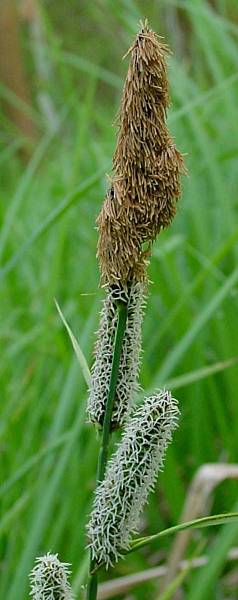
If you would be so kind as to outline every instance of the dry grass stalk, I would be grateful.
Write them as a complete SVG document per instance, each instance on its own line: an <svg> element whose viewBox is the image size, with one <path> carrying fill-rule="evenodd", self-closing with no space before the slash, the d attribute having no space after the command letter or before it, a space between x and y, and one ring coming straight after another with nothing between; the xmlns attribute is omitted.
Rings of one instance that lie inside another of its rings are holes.
<svg viewBox="0 0 238 600"><path fill-rule="evenodd" d="M181 193L180 175L185 172L182 156L175 146L166 125L166 113L169 103L167 71L165 59L170 50L148 26L146 22L137 36L135 42L128 52L131 57L118 117L119 132L116 149L113 160L113 173L112 182L97 221L99 228L98 254L103 282L112 283L118 280L125 282L133 277L142 281L145 277L145 268L150 249L151 243L159 232L170 224L176 212L176 202Z"/></svg>
<svg viewBox="0 0 238 600"><path fill-rule="evenodd" d="M99 585L98 600L107 600L119 595L124 594L136 586L162 577L168 572L168 568L164 564L159 566L155 567L129 575L115 578ZM208 564L209 562L209 556L205 555L202 555L196 558L181 561L178 566L178 570L181 571L199 568ZM234 547L227 553L227 561L237 561L238 557L238 548ZM237 568L236 570L236 576L237 574Z"/></svg>
<svg viewBox="0 0 238 600"><path fill-rule="evenodd" d="M188 491L180 521L185 522L195 519L207 513L208 508L210 508L212 494L218 485L227 479L238 479L238 464L227 464L223 463L217 464L209 463L201 466L195 474ZM176 576L176 572L184 555L190 539L192 535L192 529L187 531L179 532L175 537L171 547L167 562L167 570L162 589L165 590Z"/></svg>

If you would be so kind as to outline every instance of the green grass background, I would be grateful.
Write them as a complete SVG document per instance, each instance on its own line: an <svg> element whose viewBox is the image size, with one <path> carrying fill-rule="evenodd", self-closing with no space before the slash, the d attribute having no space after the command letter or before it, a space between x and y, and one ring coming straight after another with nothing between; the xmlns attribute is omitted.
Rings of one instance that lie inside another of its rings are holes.
<svg viewBox="0 0 238 600"><path fill-rule="evenodd" d="M25 34L25 50L31 71L31 82L34 98L41 84L50 97L57 117L51 128L47 125L35 101L33 114L41 136L27 165L22 163L17 149L25 143L3 115L3 140L0 157L1 171L0 294L1 310L0 333L1 438L0 597L9 600L25 600L29 594L27 577L35 556L49 551L58 552L62 560L72 563L74 589L78 599L82 597L81 587L85 577L85 525L91 504L99 442L94 430L85 423L86 382L54 304L56 298L90 365L102 293L98 286L99 273L95 255L97 238L95 222L107 185L105 173L110 171L116 133L111 125L119 105L127 64L121 60L136 33L140 18L148 17L152 27L166 38L174 53L168 63L172 102L168 125L179 149L185 153L189 176L185 181L176 219L169 230L161 234L155 243L150 269L151 284L143 331L143 362L140 381L147 392L169 381L181 407L181 423L167 456L165 470L145 512L142 532L152 533L176 523L179 519L189 484L199 465L210 462L236 462L238 458L238 366L216 365L238 355L238 224L237 220L238 98L238 9L236 0L148 2L100 0L69 4L53 0L40 6L44 32L43 53L52 75L40 84L31 64L32 49L29 37ZM192 554L201 538L211 556L209 566L187 575L184 586L186 600L236 597L236 591L223 588L222 575L231 568L226 561L227 549L237 544L238 528L233 525L207 530L195 535L187 555ZM237 504L237 482L225 482L216 491L209 510L214 513L231 511ZM155 557L155 548L131 556L118 565L114 574L121 575L150 567ZM158 598L157 582L134 588L132 598ZM156 561L165 561L171 542L169 538L161 541Z"/></svg>

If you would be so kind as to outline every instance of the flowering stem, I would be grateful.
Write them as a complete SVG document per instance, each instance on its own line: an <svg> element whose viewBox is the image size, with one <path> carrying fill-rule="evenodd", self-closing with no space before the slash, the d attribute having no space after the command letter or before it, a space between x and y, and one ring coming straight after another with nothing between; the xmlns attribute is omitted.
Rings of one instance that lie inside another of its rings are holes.
<svg viewBox="0 0 238 600"><path fill-rule="evenodd" d="M119 368L124 334L125 333L127 318L127 304L121 301L117 303L118 317L118 323L115 338L110 381L103 424L102 441L98 459L97 474L97 485L104 479L106 464L107 463L111 421ZM91 557L90 561L89 578L87 592L87 600L96 600L97 594L97 573L95 570L95 562Z"/></svg>

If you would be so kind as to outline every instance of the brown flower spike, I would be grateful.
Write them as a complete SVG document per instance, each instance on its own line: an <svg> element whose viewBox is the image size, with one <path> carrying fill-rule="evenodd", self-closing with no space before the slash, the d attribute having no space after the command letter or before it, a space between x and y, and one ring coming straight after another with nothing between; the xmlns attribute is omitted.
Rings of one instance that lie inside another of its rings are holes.
<svg viewBox="0 0 238 600"><path fill-rule="evenodd" d="M166 125L166 113L169 103L167 71L165 59L169 49L148 26L146 21L127 54L131 55L129 67L122 98L118 119L119 130L117 144L113 160L113 174L111 187L107 194L97 221L99 229L98 255L103 282L110 284L119 280L124 283L133 278L140 280L145 279L146 260L150 252L151 243L159 232L170 224L176 212L176 202L181 193L180 175L185 172L182 156L175 146Z"/></svg>

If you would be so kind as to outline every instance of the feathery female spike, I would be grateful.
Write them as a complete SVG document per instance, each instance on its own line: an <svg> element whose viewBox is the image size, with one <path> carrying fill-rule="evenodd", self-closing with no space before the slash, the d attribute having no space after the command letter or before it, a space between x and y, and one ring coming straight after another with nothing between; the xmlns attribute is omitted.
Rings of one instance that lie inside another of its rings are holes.
<svg viewBox="0 0 238 600"><path fill-rule="evenodd" d="M145 279L145 267L151 243L159 232L170 224L176 212L176 202L181 193L180 177L185 171L182 156L176 148L166 126L166 113L169 103L167 72L165 58L169 52L168 48L148 26L146 22L137 36L135 42L128 52L131 57L119 113L119 131L116 149L113 160L113 174L111 188L107 194L97 221L99 228L98 257L103 281L111 283L118 280L124 282L134 275L139 280ZM147 248L143 249L146 241Z"/></svg>
<svg viewBox="0 0 238 600"><path fill-rule="evenodd" d="M113 565L122 556L122 551L128 549L131 540L131 536L138 524L138 519L147 499L149 493L153 488L159 471L163 466L164 455L177 423L179 412L176 400L172 398L170 392L160 391L154 396L148 397L142 406L137 409L126 425L122 438L116 452L108 464L105 478L96 490L93 508L88 526L88 531L92 556L97 564Z"/></svg>
<svg viewBox="0 0 238 600"><path fill-rule="evenodd" d="M111 424L111 430L120 426L128 415L131 407L133 397L138 389L138 373L140 361L141 349L141 326L143 317L144 301L144 284L134 281L124 289L119 283L109 287L103 306L95 350L95 361L92 370L92 378L87 410L88 412L89 421L98 424L102 426L104 417L109 388L115 336L118 320L117 300L121 300L127 303L127 322L123 342L113 410Z"/></svg>
<svg viewBox="0 0 238 600"><path fill-rule="evenodd" d="M58 555L48 553L44 556L36 558L36 565L31 572L29 577L31 586L30 596L32 596L33 600L73 600L74 597L68 579L70 572L68 563L61 563L58 558Z"/></svg>

